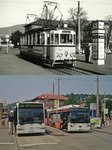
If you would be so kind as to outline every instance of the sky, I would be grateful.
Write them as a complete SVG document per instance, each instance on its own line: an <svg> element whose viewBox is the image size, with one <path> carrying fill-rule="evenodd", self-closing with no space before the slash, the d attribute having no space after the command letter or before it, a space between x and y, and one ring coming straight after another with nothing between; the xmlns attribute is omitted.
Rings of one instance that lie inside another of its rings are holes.
<svg viewBox="0 0 112 150"><path fill-rule="evenodd" d="M0 0L0 27L2 27L13 26L13 25L26 23L26 14L35 14L39 16L39 18L41 13L42 13L43 1L41 0ZM112 0L81 0L80 3L81 7L83 7L86 12L87 10L88 16L88 18L91 19L95 20L100 19L100 20L105 19L105 16L112 15ZM50 0L59 3L59 9L63 15L63 19L67 19L69 17L68 10L71 8L77 8L78 1L76 0Z"/></svg>
<svg viewBox="0 0 112 150"><path fill-rule="evenodd" d="M97 76L95 75L79 75L69 76L65 75L65 76L45 75L39 76L40 75L35 76L29 75L0 75L0 102L2 102L6 101L7 104L20 101L29 100L34 98L42 94L49 93L53 94L53 82L55 91L54 89L55 94L58 94L58 87L60 87L60 95L64 95L69 94L73 92L75 94L82 94L80 93L87 94L96 94L97 88L96 89L97 81L96 83ZM112 94L112 75L102 75L100 76L99 77L99 94ZM58 86L58 78L60 82L60 86Z"/></svg>

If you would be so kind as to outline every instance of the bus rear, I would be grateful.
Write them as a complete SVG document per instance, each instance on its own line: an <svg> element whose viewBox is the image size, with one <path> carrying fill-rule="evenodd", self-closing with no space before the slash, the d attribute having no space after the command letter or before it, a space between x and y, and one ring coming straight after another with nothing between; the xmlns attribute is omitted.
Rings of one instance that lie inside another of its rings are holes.
<svg viewBox="0 0 112 150"><path fill-rule="evenodd" d="M32 103L23 102L25 103L17 103L16 109L16 113L17 121L16 130L17 134L25 134L40 133L45 133L45 120L44 105L43 103L36 103L30 102Z"/></svg>

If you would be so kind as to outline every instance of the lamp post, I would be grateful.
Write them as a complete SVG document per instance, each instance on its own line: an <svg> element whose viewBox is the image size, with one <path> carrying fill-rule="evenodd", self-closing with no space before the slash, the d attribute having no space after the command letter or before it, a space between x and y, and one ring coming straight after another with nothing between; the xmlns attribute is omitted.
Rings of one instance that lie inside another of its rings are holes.
<svg viewBox="0 0 112 150"><path fill-rule="evenodd" d="M80 42L81 44L80 39L80 1L78 1L78 15L77 13L78 21L78 52L80 53L81 46Z"/></svg>
<svg viewBox="0 0 112 150"><path fill-rule="evenodd" d="M6 54L8 54L8 49L9 39L9 35L8 34L4 37L6 37L7 47Z"/></svg>

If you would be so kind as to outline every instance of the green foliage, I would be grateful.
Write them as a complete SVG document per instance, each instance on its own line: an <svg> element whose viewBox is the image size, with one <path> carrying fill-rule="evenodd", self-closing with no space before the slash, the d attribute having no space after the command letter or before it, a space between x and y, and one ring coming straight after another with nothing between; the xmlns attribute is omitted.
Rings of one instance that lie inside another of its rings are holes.
<svg viewBox="0 0 112 150"><path fill-rule="evenodd" d="M71 94L67 94L66 97L68 97L68 101L65 101L65 105L74 104L80 104L82 100L84 103L85 101L85 106L89 108L90 107L90 103L95 103L96 101L96 95L80 94L69 93Z"/></svg>
<svg viewBox="0 0 112 150"><path fill-rule="evenodd" d="M77 37L76 40L77 43L78 41L78 8L70 8L68 12L69 14L68 24L72 26L73 26L74 30L75 29ZM87 21L88 17L87 19L87 13L84 9L84 8L81 7L80 10L80 23L81 37L83 37L83 32L82 32L84 29L86 25L87 27L88 23L88 19ZM82 39L81 40L82 42Z"/></svg>
<svg viewBox="0 0 112 150"><path fill-rule="evenodd" d="M69 98L67 99L69 100L65 101L65 105L74 104L79 104L80 103L80 99L78 99L74 93L69 94L65 95Z"/></svg>
<svg viewBox="0 0 112 150"><path fill-rule="evenodd" d="M89 108L90 107L90 103L96 103L96 95L90 95L86 97L85 100L85 106Z"/></svg>
<svg viewBox="0 0 112 150"><path fill-rule="evenodd" d="M106 103L106 109L107 107L110 115L110 111L112 111L112 100L107 100Z"/></svg>
<svg viewBox="0 0 112 150"><path fill-rule="evenodd" d="M10 38L15 47L18 47L18 43L20 46L20 37L22 36L22 32L21 32L18 30L16 31L15 32L11 34L11 38Z"/></svg>

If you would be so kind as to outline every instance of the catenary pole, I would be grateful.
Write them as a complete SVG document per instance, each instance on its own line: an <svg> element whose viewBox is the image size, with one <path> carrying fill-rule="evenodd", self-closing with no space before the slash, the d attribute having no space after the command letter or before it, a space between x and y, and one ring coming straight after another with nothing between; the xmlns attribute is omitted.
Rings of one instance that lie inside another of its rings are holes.
<svg viewBox="0 0 112 150"><path fill-rule="evenodd" d="M78 19L78 52L80 53L81 46L80 42L81 44L80 39L80 1L78 1L78 17L77 15Z"/></svg>
<svg viewBox="0 0 112 150"><path fill-rule="evenodd" d="M97 87L96 85L97 93L97 111L96 114L98 118L99 116L99 75L97 75Z"/></svg>

